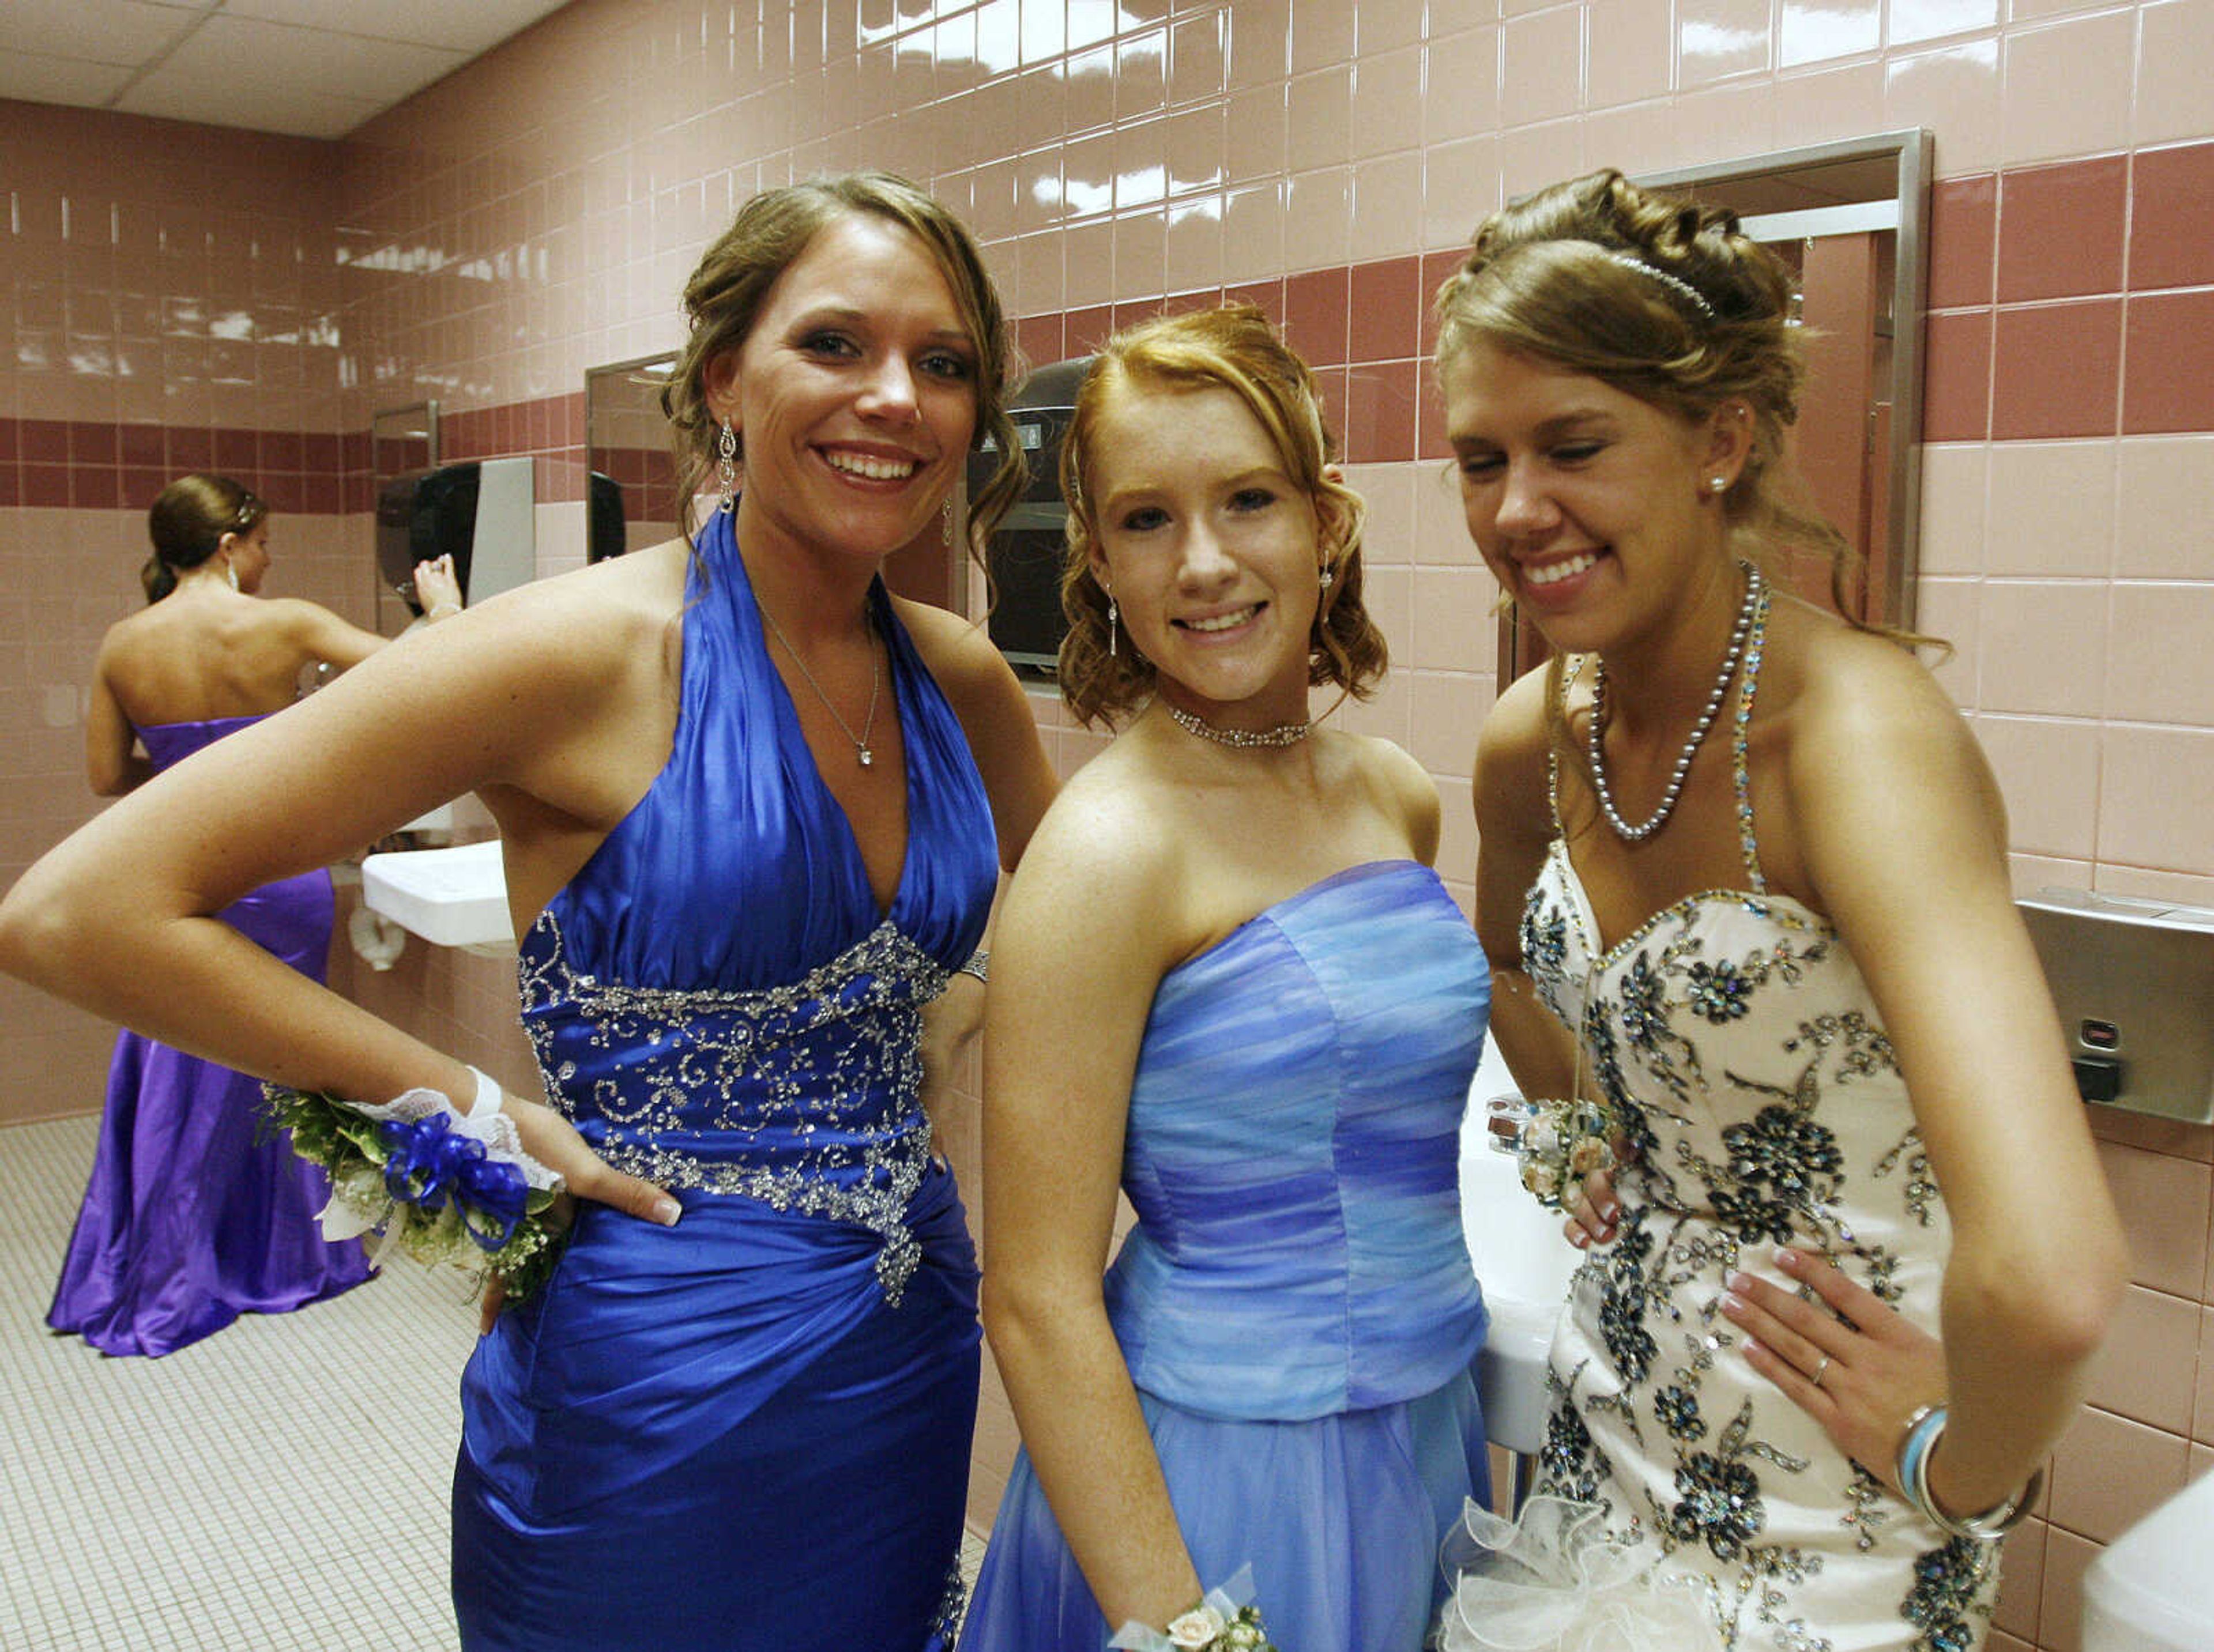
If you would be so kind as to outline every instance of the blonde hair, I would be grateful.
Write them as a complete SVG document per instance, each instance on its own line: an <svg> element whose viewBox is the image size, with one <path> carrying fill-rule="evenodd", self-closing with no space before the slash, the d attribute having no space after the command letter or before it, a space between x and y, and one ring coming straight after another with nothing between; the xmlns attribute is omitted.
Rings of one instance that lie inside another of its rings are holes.
<svg viewBox="0 0 2214 1652"><path fill-rule="evenodd" d="M1310 685L1335 684L1358 698L1369 695L1387 666L1387 644L1363 605L1361 546L1366 507L1360 496L1326 473L1335 448L1321 410L1312 371L1252 304L1241 303L1148 320L1115 334L1105 342L1078 393L1061 455L1062 491L1068 509L1067 548L1061 578L1061 604L1070 626L1059 651L1059 677L1063 698L1079 720L1087 725L1130 710L1152 693L1156 668L1123 638L1111 651L1108 596L1089 570L1090 549L1100 533L1089 484L1097 461L1098 428L1110 396L1127 390L1174 393L1222 387L1236 395L1267 433L1289 479L1312 503L1333 581L1322 593L1310 642Z"/></svg>
<svg viewBox="0 0 2214 1652"><path fill-rule="evenodd" d="M824 177L765 192L747 201L727 231L706 252L684 288L682 302L690 332L661 394L663 410L670 421L681 510L688 539L697 531L697 497L714 468L718 426L707 403L705 375L713 361L747 342L771 289L829 223L848 216L872 215L904 228L926 247L947 283L976 352L975 442L981 447L988 438L1000 456L998 466L969 505L970 554L989 535L1024 485L1026 472L1021 447L1004 405L1014 357L1002 306L971 235L951 212L910 181L885 171L865 171Z"/></svg>

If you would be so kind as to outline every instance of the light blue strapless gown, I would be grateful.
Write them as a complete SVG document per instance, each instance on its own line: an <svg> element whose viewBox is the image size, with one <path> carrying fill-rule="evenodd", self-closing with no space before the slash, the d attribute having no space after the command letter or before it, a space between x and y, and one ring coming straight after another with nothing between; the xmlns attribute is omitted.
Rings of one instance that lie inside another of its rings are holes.
<svg viewBox="0 0 2214 1652"><path fill-rule="evenodd" d="M1485 1442L1470 1369L1488 1321L1463 1237L1458 1191L1459 1123L1485 1032L1489 972L1471 927L1431 870L1410 861L1356 866L1281 901L1164 978L1154 998L1133 1085L1122 1183L1139 1217L1105 1279L1107 1312L1128 1364L1183 1533L1204 1582L1213 1586L1250 1561L1271 1637L1288 1652L1416 1652L1444 1589L1436 1551L1471 1495L1489 1499ZM1098 1652L1110 1634L1024 1455L1015 1465L962 1639L963 1652Z"/></svg>
<svg viewBox="0 0 2214 1652"><path fill-rule="evenodd" d="M895 901L880 914L847 820L822 779L772 663L727 516L715 516L700 542L709 578L694 577L685 614L680 716L670 761L645 797L549 905L520 948L523 1016L551 1097L611 1163L670 1186L684 1207L673 1229L584 1204L558 1271L540 1297L502 1314L463 1377L464 1436L455 1479L454 1592L469 1652L688 1652L841 1643L888 1652L939 1649L951 1639L980 1354L975 1257L951 1173L933 1156L920 1100L919 1012L979 941L997 881L988 802L961 728L878 588L872 608L888 647L907 759L910 842Z"/></svg>

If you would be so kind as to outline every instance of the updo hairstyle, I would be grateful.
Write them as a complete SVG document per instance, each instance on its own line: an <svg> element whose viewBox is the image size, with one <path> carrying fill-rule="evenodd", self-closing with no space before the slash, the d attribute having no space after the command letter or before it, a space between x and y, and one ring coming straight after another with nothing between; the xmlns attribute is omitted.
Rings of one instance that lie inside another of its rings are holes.
<svg viewBox="0 0 2214 1652"><path fill-rule="evenodd" d="M1743 469L1721 503L1740 554L1756 556L1766 546L1804 548L1826 558L1839 613L1850 616L1857 558L1838 531L1815 514L1783 460L1784 430L1795 421L1805 370L1795 277L1777 255L1743 235L1734 211L1637 186L1612 168L1552 186L1491 216L1478 228L1469 255L1436 294L1440 366L1478 341L1589 375L1690 423L1735 399L1751 409L1752 441Z"/></svg>
<svg viewBox="0 0 2214 1652"><path fill-rule="evenodd" d="M241 483L224 476L193 472L174 480L161 491L149 511L148 526L154 552L142 567L141 578L150 606L174 590L179 574L201 565L219 551L224 534L247 535L270 514L265 503Z"/></svg>
<svg viewBox="0 0 2214 1652"><path fill-rule="evenodd" d="M1115 334L1103 344L1079 392L1061 452L1061 486L1068 510L1067 547L1061 579L1062 607L1070 625L1059 652L1059 677L1064 700L1086 726L1127 712L1151 696L1156 671L1124 635L1110 652L1109 598L1090 570L1089 551L1100 533L1090 487L1099 422L1110 397L1128 393L1177 394L1222 387L1236 395L1267 432L1286 474L1317 511L1319 547L1333 578L1322 592L1310 643L1310 685L1334 684L1360 699L1372 693L1387 663L1387 643L1362 603L1361 543L1366 507L1361 496L1324 472L1334 453L1311 371L1256 306L1240 303L1147 320Z"/></svg>
<svg viewBox="0 0 2214 1652"><path fill-rule="evenodd" d="M671 422L679 504L688 538L698 530L697 497L714 471L719 425L706 403L706 375L711 362L748 341L771 288L826 226L848 215L872 215L906 229L925 246L943 274L976 349L976 445L991 441L1000 460L991 479L969 503L969 548L973 558L1024 485L1025 470L1021 447L1004 406L1012 351L1000 300L970 233L952 213L910 181L886 171L866 171L823 177L763 192L747 201L729 229L705 253L682 295L690 332L660 396L664 411Z"/></svg>

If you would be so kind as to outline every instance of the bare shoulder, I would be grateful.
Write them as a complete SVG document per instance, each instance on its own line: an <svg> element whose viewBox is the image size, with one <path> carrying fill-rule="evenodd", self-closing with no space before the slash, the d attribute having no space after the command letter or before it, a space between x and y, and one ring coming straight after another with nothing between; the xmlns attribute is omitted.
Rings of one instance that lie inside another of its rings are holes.
<svg viewBox="0 0 2214 1652"><path fill-rule="evenodd" d="M679 539L520 586L415 633L394 654L394 665L412 649L464 650L491 663L523 668L544 692L592 696L642 671L661 674L682 639L679 624L684 602L687 546Z"/></svg>
<svg viewBox="0 0 2214 1652"><path fill-rule="evenodd" d="M1523 674L1501 693L1479 728L1475 766L1476 814L1485 834L1503 829L1542 838L1550 837L1550 811L1545 795L1554 712L1550 702L1551 673L1543 666Z"/></svg>
<svg viewBox="0 0 2214 1652"><path fill-rule="evenodd" d="M1975 755L1977 748L1966 721L1931 673L1905 647L1881 636L1853 629L1822 615L1807 614L1789 624L1785 647L1771 655L1782 669L1763 681L1764 693L1773 688L1789 723L1790 770L1795 785L1867 772L1869 765L1890 766L1903 762L1948 765Z"/></svg>
<svg viewBox="0 0 2214 1652"><path fill-rule="evenodd" d="M1011 901L1029 891L1049 887L1056 900L1072 897L1112 924L1127 927L1131 912L1151 912L1172 894L1179 863L1175 801L1125 742L1109 746L1065 783L1039 823L1011 893Z"/></svg>
<svg viewBox="0 0 2214 1652"><path fill-rule="evenodd" d="M891 604L921 659L944 692L958 704L963 698L980 695L1000 696L1011 686L1019 692L1019 685L982 624L927 603L895 595Z"/></svg>
<svg viewBox="0 0 2214 1652"><path fill-rule="evenodd" d="M1427 864L1434 860L1440 826L1440 804L1436 782L1413 756L1392 741L1379 736L1348 735L1339 736L1361 783L1404 825L1418 857Z"/></svg>

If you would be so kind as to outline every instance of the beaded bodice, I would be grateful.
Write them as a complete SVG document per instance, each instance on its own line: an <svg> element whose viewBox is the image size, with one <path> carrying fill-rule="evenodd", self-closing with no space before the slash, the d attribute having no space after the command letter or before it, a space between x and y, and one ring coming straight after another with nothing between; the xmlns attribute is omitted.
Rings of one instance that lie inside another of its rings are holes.
<svg viewBox="0 0 2214 1652"><path fill-rule="evenodd" d="M1966 1652L1979 1642L1996 1578L1996 1558L1936 1532L1837 1450L1813 1421L1749 1367L1720 1305L1737 1270L1796 1289L1773 1263L1777 1246L1819 1251L1920 1327L1934 1332L1950 1230L1898 1063L1866 980L1835 928L1804 904L1769 891L1760 871L1746 755L1762 645L1755 627L1734 724L1732 753L1746 886L1691 893L1607 945L1558 826L1520 922L1523 963L1543 1001L1581 1036L1581 1089L1612 1106L1636 1154L1616 1175L1623 1212L1618 1238L1591 1253L1575 1277L1550 1359L1556 1405L1541 1464L1541 1490L1603 1504L1611 1532L1654 1546L1667 1570L1705 1574L1725 1645L1814 1652L1878 1647Z"/></svg>
<svg viewBox="0 0 2214 1652"><path fill-rule="evenodd" d="M700 535L705 577L695 573L685 617L680 716L669 763L642 800L534 924L518 953L523 1019L551 1100L610 1163L666 1186L747 1198L865 1228L884 1241L878 1276L895 1297L916 1259L903 1215L930 1160L930 1128L920 1105L920 1013L979 940L998 875L988 804L958 722L922 665L879 587L872 608L889 654L908 766L909 845L890 911L879 911L850 826L815 766L790 700L763 648L760 621L725 515Z"/></svg>

